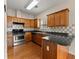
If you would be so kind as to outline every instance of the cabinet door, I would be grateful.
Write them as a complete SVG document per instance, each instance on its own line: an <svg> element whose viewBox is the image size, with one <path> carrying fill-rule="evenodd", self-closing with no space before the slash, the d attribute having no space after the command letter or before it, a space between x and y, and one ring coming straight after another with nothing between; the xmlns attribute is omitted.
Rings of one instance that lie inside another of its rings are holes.
<svg viewBox="0 0 79 59"><path fill-rule="evenodd" d="M55 59L50 57L52 57L50 47L50 42L46 40L43 40L42 49L42 58L45 59Z"/></svg>
<svg viewBox="0 0 79 59"><path fill-rule="evenodd" d="M57 44L53 42L50 42L50 46L51 56L52 59L57 59Z"/></svg>
<svg viewBox="0 0 79 59"><path fill-rule="evenodd" d="M30 28L30 20L26 19L25 20L25 26L24 24L25 28Z"/></svg>
<svg viewBox="0 0 79 59"><path fill-rule="evenodd" d="M68 10L67 10L60 12L60 25L63 26L67 26L68 25L68 21L69 15L68 14Z"/></svg>
<svg viewBox="0 0 79 59"><path fill-rule="evenodd" d="M66 59L75 59L75 55L73 55L69 53L68 54L68 58Z"/></svg>
<svg viewBox="0 0 79 59"><path fill-rule="evenodd" d="M25 23L25 19L22 18L21 21L21 23Z"/></svg>
<svg viewBox="0 0 79 59"><path fill-rule="evenodd" d="M42 35L40 34L34 34L33 37L33 41L38 44L41 45L42 45Z"/></svg>
<svg viewBox="0 0 79 59"><path fill-rule="evenodd" d="M47 26L51 27L54 26L54 20L55 22L54 17L54 15L49 15L48 17Z"/></svg>
<svg viewBox="0 0 79 59"><path fill-rule="evenodd" d="M21 18L17 18L17 22L20 23L21 23Z"/></svg>
<svg viewBox="0 0 79 59"><path fill-rule="evenodd" d="M7 27L12 27L12 24L13 20L12 22L12 17L8 16L7 17Z"/></svg>
<svg viewBox="0 0 79 59"><path fill-rule="evenodd" d="M32 33L30 32L26 32L24 38L26 42L33 40L32 39Z"/></svg>
<svg viewBox="0 0 79 59"><path fill-rule="evenodd" d="M14 17L12 18L13 22L18 22L18 18L16 17Z"/></svg>
<svg viewBox="0 0 79 59"><path fill-rule="evenodd" d="M60 13L59 12L54 14L55 16L55 26L60 26Z"/></svg>
<svg viewBox="0 0 79 59"><path fill-rule="evenodd" d="M34 28L37 28L37 19L35 19L34 22Z"/></svg>
<svg viewBox="0 0 79 59"><path fill-rule="evenodd" d="M41 45L42 43L42 36L39 34L36 35L37 39L36 39L38 44Z"/></svg>
<svg viewBox="0 0 79 59"><path fill-rule="evenodd" d="M69 59L67 58L68 56L68 52L66 48L64 47L66 46L63 46L57 45L57 59Z"/></svg>
<svg viewBox="0 0 79 59"><path fill-rule="evenodd" d="M34 25L34 20L30 20L30 27L33 28L34 28L35 24Z"/></svg>
<svg viewBox="0 0 79 59"><path fill-rule="evenodd" d="M13 37L11 32L8 32L7 35L7 45L8 47L12 47L13 43Z"/></svg>

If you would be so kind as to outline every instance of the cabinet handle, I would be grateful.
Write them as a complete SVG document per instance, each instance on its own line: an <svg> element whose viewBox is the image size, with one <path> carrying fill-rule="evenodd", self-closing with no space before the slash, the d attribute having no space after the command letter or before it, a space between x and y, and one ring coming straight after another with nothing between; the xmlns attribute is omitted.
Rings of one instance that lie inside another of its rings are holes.
<svg viewBox="0 0 79 59"><path fill-rule="evenodd" d="M49 46L46 46L46 50L49 51Z"/></svg>

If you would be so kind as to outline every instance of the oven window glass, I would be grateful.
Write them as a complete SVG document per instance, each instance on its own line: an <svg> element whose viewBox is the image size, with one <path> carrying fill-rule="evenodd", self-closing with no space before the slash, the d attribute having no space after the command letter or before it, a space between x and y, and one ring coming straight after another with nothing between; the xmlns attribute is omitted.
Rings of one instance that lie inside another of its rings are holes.
<svg viewBox="0 0 79 59"><path fill-rule="evenodd" d="M24 36L18 36L18 40L24 39Z"/></svg>

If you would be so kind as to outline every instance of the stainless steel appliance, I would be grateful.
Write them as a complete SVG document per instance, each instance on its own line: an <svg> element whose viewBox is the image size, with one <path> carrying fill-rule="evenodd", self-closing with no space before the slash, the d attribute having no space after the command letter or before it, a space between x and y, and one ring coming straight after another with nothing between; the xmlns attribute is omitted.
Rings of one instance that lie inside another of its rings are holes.
<svg viewBox="0 0 79 59"><path fill-rule="evenodd" d="M12 29L13 37L13 46L19 45L24 43L24 35L23 24L21 23L13 23L13 31Z"/></svg>

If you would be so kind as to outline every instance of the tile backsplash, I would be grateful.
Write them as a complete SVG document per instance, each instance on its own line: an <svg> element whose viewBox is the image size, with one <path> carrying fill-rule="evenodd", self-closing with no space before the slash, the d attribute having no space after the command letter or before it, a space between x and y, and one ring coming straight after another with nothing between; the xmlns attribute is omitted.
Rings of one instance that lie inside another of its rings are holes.
<svg viewBox="0 0 79 59"><path fill-rule="evenodd" d="M42 31L55 32L68 33L69 33L69 35L75 34L75 25L73 24L71 25L70 25L67 27L41 27L40 30Z"/></svg>

